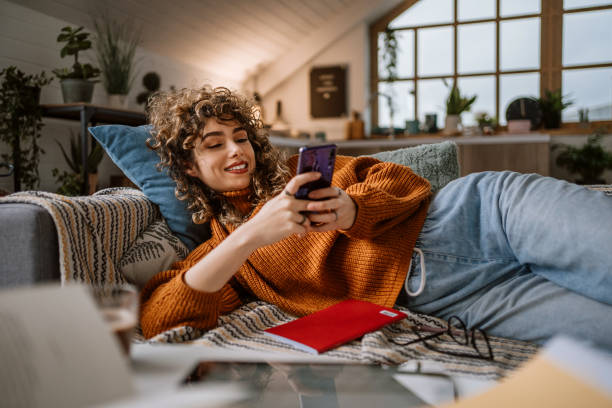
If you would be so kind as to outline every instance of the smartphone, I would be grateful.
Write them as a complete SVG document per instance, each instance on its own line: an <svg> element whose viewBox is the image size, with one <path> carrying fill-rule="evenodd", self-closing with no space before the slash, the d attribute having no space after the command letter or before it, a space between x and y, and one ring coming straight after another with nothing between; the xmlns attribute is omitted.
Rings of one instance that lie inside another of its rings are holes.
<svg viewBox="0 0 612 408"><path fill-rule="evenodd" d="M297 170L297 174L313 171L320 172L321 176L319 179L302 185L294 196L299 199L308 199L308 195L311 191L331 186L331 184L334 168L337 146L334 144L327 145L311 146L304 146L299 149L299 156Z"/></svg>

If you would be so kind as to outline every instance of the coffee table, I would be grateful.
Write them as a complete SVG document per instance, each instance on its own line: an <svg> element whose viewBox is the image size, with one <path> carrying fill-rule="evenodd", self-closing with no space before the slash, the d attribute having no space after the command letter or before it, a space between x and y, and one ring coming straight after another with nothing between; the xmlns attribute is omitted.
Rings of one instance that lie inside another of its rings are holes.
<svg viewBox="0 0 612 408"><path fill-rule="evenodd" d="M133 344L130 358L135 390L135 397L104 407L122 408L171 406L175 407L186 406L277 407L367 407L378 406L386 408L420 406L429 406L420 395L403 386L394 379L395 369L384 369L376 366L356 365L352 362L335 358L288 353L270 353L212 348L200 345L169 345ZM208 370L202 381L184 382L200 362L216 362L217 369ZM447 379L437 379L434 387L444 387L450 403L452 399L452 383ZM468 389L457 387L459 396L466 396ZM427 386L425 377L420 379L419 386Z"/></svg>

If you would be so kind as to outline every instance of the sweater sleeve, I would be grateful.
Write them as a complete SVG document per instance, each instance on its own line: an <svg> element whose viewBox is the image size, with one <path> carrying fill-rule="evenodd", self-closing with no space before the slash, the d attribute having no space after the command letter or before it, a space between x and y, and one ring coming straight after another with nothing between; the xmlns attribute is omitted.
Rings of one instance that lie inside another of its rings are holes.
<svg viewBox="0 0 612 408"><path fill-rule="evenodd" d="M356 159L340 160L342 167L337 173L337 182L353 200L357 207L357 213L355 221L351 228L343 232L349 237L357 239L369 239L379 235L408 219L422 207L428 205L431 193L430 185L427 180L415 174L409 167L387 162L382 162L372 157L361 157Z"/></svg>
<svg viewBox="0 0 612 408"><path fill-rule="evenodd" d="M219 314L228 313L240 306L241 302L237 292L229 282L218 291L208 293L191 288L184 282L184 275L190 267L196 263L212 250L212 245L207 241L194 250L185 260L173 264L171 270L161 272L155 275L146 285L140 293L140 323L143 334L146 338L150 338L158 334L175 327L186 325L205 330L215 327Z"/></svg>

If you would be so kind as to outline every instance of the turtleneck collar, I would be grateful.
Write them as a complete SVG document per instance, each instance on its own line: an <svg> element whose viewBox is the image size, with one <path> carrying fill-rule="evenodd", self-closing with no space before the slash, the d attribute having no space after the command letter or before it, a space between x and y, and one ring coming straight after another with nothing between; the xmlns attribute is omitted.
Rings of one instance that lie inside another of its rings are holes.
<svg viewBox="0 0 612 408"><path fill-rule="evenodd" d="M252 189L250 186L240 190L238 190L218 193L222 196L242 214L247 215L252 209L252 204L248 197L252 194Z"/></svg>

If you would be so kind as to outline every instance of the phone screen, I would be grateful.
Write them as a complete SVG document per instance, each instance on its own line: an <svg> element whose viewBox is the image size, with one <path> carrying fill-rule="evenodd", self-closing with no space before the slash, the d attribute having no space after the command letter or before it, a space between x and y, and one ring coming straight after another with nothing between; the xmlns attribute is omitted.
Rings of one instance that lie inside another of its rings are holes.
<svg viewBox="0 0 612 408"><path fill-rule="evenodd" d="M301 199L308 199L308 195L311 191L323 188L329 187L331 184L334 168L337 145L333 144L327 145L304 147L300 148L299 155L297 174L313 171L320 172L321 176L319 179L302 185L296 193L295 197Z"/></svg>

